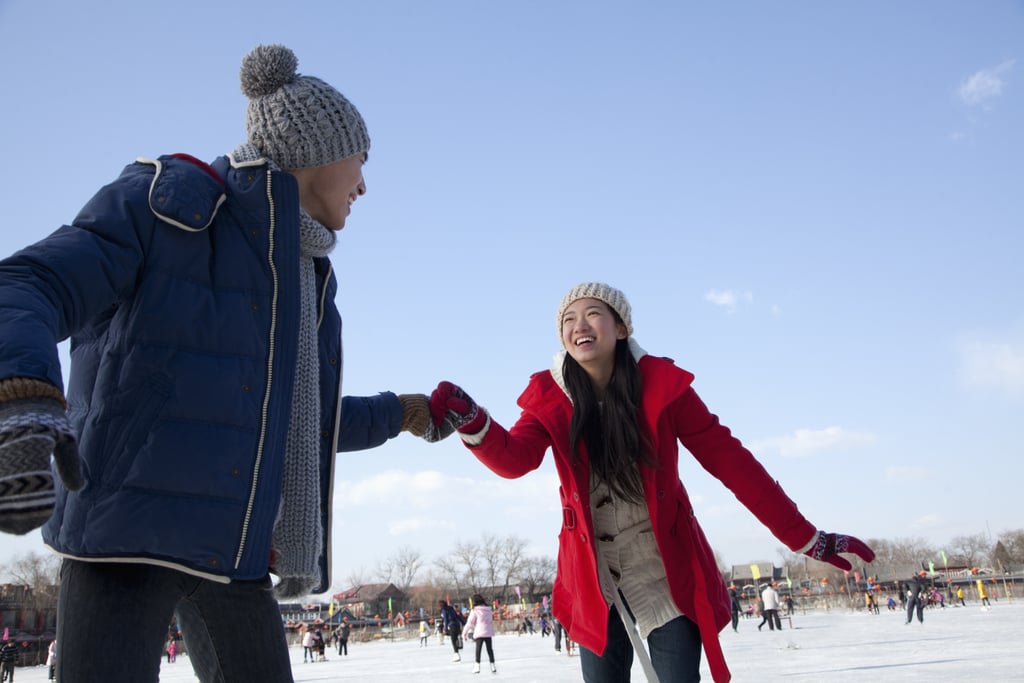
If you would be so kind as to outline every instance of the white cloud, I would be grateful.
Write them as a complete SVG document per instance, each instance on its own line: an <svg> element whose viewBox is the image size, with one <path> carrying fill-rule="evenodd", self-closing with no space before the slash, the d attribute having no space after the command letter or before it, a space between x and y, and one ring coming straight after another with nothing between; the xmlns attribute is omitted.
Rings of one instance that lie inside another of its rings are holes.
<svg viewBox="0 0 1024 683"><path fill-rule="evenodd" d="M751 451L758 452L771 450L776 451L783 457L794 458L811 456L823 452L843 450L873 443L876 439L872 434L849 431L837 426L832 426L820 430L798 429L791 435L769 438L750 443Z"/></svg>
<svg viewBox="0 0 1024 683"><path fill-rule="evenodd" d="M929 514L923 515L911 521L910 528L915 529L933 529L945 527L945 523L942 517L937 514L933 513Z"/></svg>
<svg viewBox="0 0 1024 683"><path fill-rule="evenodd" d="M399 519L391 520L388 524L388 530L389 534L395 536L420 532L427 530L439 530L452 529L454 525L449 521L438 519L418 517L414 518Z"/></svg>
<svg viewBox="0 0 1024 683"><path fill-rule="evenodd" d="M1016 392L1024 390L1024 345L1015 345L1008 342L990 342L974 341L962 344L960 351L961 358L960 377L967 385L988 388L994 388Z"/></svg>
<svg viewBox="0 0 1024 683"><path fill-rule="evenodd" d="M982 105L993 98L1001 95L1004 83L1003 76L1015 65L1015 60L1008 60L995 67L978 71L965 80L958 89L958 96L969 106Z"/></svg>
<svg viewBox="0 0 1024 683"><path fill-rule="evenodd" d="M751 291L737 293L731 290L720 290L712 289L707 292L704 297L706 301L733 311L739 303L751 303L754 299Z"/></svg>
<svg viewBox="0 0 1024 683"><path fill-rule="evenodd" d="M453 525L443 514L434 514L467 495L482 500L518 520L531 511L536 511L547 519L557 519L559 512L557 475L553 473L536 473L517 479L507 480L486 472L480 478L453 476L437 471L419 471L389 470L358 481L340 481L336 483L334 499L336 524L352 518L354 509L359 508L358 517L367 516L386 526L391 536L452 529Z"/></svg>
<svg viewBox="0 0 1024 683"><path fill-rule="evenodd" d="M888 484L904 485L908 482L922 482L927 481L930 477L927 469L922 467L894 466L887 466L884 471L883 481Z"/></svg>
<svg viewBox="0 0 1024 683"><path fill-rule="evenodd" d="M400 499L403 505L407 506L411 505L419 507L428 503L448 486L461 487L465 481L459 481L435 471L410 472L398 470L388 470L359 481L339 481L335 490L335 500L345 507L354 507Z"/></svg>

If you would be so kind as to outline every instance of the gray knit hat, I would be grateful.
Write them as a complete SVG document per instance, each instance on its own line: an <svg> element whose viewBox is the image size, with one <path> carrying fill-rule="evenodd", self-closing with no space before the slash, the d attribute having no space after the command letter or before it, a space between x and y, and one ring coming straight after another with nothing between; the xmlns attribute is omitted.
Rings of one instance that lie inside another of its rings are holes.
<svg viewBox="0 0 1024 683"><path fill-rule="evenodd" d="M240 72L242 92L250 99L246 119L248 142L286 170L318 167L368 151L370 142L364 121L354 105L329 84L317 78L296 73L298 60L291 50L281 45L259 45L243 59Z"/></svg>
<svg viewBox="0 0 1024 683"><path fill-rule="evenodd" d="M627 336L632 336L633 332L631 317L631 307L623 292L606 284L598 282L589 282L576 285L564 296L559 306L556 317L556 325L561 339L562 319L565 311L574 301L584 298L592 298L602 301L615 311L622 318L627 330Z"/></svg>

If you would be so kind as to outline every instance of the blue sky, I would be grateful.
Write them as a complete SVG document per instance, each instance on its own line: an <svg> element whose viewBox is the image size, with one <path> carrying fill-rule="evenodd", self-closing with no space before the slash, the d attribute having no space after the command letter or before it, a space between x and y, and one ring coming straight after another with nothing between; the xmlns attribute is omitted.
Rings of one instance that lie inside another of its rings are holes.
<svg viewBox="0 0 1024 683"><path fill-rule="evenodd" d="M816 525L869 538L923 538L939 546L955 536L1019 528L1024 395L1024 230L1024 71L1024 2L696 3L660 2L268 2L86 3L0 0L0 152L6 161L0 169L0 253L9 254L69 221L93 193L136 157L182 151L210 160L244 140L244 99L237 80L241 57L258 43L285 43L297 53L300 72L322 77L347 95L364 114L373 142L366 177L370 192L356 204L334 255L345 327L345 393L428 392L441 378L458 382L507 426L518 416L515 400L533 372L547 368L558 345L553 314L564 291L581 280L605 280L628 294L639 344L694 372L700 396L755 453ZM514 482L496 478L454 440L431 446L405 435L376 450L339 456L336 482L335 589L401 547L418 548L428 560L484 534L521 536L533 553L554 556L560 519L553 465ZM729 565L776 559L780 545L724 488L683 454L682 476L713 546ZM2 541L8 553L43 548L38 533Z"/></svg>

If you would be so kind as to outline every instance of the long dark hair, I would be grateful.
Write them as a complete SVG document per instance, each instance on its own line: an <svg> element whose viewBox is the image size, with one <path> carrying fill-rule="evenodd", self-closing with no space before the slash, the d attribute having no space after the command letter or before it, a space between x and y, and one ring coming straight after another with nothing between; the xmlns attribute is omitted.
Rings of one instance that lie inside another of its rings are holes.
<svg viewBox="0 0 1024 683"><path fill-rule="evenodd" d="M601 406L589 376L570 354L565 354L562 371L566 386L574 405L570 428L570 448L574 464L577 460L580 440L585 444L590 461L592 481L606 482L615 496L634 503L642 503L645 499L639 465L653 466L650 439L641 426L639 412L642 384L639 368L626 339L619 339L616 344L613 371ZM622 321L613 310L617 321Z"/></svg>

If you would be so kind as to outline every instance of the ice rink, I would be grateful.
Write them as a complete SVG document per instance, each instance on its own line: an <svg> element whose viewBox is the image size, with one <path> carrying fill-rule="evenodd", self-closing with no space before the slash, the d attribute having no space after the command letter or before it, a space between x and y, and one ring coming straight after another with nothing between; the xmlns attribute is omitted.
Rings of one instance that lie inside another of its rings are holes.
<svg viewBox="0 0 1024 683"><path fill-rule="evenodd" d="M758 619L742 619L736 634L728 627L719 635L735 682L759 681L888 683L894 681L1024 681L1024 601L1009 603L1003 598L984 610L977 605L927 609L923 623L904 624L903 613L883 611L877 616L837 609L827 613L796 614L781 632L757 631ZM473 675L473 642L467 642L461 663L451 663L451 649L432 636L428 647L421 647L417 638L350 644L347 658L328 650L327 662L303 663L301 647L292 649L295 682L368 681L372 683L501 680L507 683L581 681L578 657L555 653L552 637L503 635L494 638L498 674L490 674L484 653L483 673ZM175 664L162 664L161 682L196 682L187 657L179 657ZM18 668L16 683L46 682L46 667ZM638 664L634 664L633 681L645 681ZM706 663L702 667L702 681L711 682Z"/></svg>

